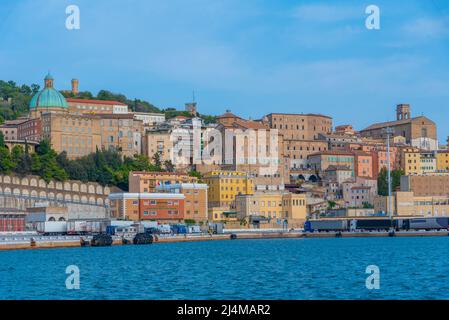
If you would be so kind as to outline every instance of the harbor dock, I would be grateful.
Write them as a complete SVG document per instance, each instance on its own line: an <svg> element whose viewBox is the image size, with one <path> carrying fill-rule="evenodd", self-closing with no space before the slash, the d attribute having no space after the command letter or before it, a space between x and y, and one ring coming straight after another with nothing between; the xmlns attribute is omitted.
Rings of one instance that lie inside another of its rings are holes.
<svg viewBox="0 0 449 320"><path fill-rule="evenodd" d="M417 237L440 236L448 236L449 232L445 230L443 231L398 231L393 235L387 232L380 231L364 232L316 232L312 233L306 232L241 232L235 233L213 234L178 235L172 236L155 236L152 244L184 242L224 240L247 239L278 239L337 238L370 237ZM49 248L58 248L81 247L82 240L88 240L92 237L80 236L40 236L34 237L26 235L22 236L0 237L0 250L40 249ZM112 245L130 245L124 243L122 239L115 237L113 241Z"/></svg>

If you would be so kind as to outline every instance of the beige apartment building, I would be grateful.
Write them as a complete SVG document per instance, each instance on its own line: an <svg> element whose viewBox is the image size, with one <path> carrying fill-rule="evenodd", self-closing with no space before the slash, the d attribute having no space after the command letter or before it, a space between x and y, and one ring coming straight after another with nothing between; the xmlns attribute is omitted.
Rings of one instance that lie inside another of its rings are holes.
<svg viewBox="0 0 449 320"><path fill-rule="evenodd" d="M332 133L332 118L324 115L314 114L296 114L272 113L265 116L261 121L266 124L271 128L278 130L283 137L284 145L284 155L288 162L289 169L303 169L307 168L307 159L309 155L317 152L329 150L327 141L320 140L320 135Z"/></svg>
<svg viewBox="0 0 449 320"><path fill-rule="evenodd" d="M394 215L403 216L435 217L444 217L449 215L449 197L445 196L415 196L413 192L406 192L401 191L397 192L394 192L392 196L393 211ZM388 196L377 196L374 205L375 212L390 212L386 210L389 207Z"/></svg>
<svg viewBox="0 0 449 320"><path fill-rule="evenodd" d="M143 137L143 141L142 146L143 154L151 159L156 152L160 154L161 161L169 160L173 161L173 141L171 141L171 131L167 129L168 130L147 131Z"/></svg>
<svg viewBox="0 0 449 320"><path fill-rule="evenodd" d="M266 190L279 190L283 189L284 184L289 182L289 177L284 155L284 145L283 136L279 134L272 135L267 124L259 121L245 120L229 112L217 117L219 124L216 129L222 133L222 142L223 146L222 155L222 160L225 165L223 169L246 172L253 176L255 185L257 189ZM228 152L231 146L231 152Z"/></svg>
<svg viewBox="0 0 449 320"><path fill-rule="evenodd" d="M236 195L236 205L235 209L239 218L241 219L253 217L262 217L270 219L285 219L299 222L305 220L307 215L307 207L305 194L295 194L287 192L257 192L251 195Z"/></svg>
<svg viewBox="0 0 449 320"><path fill-rule="evenodd" d="M119 115L115 114L109 114L95 115L54 112L44 112L41 114L42 126L42 135L44 139L49 139L54 150L59 153L66 150L68 158L75 158L84 156L97 150L114 148L121 151L124 156L132 156L141 152L142 121L134 120L132 115L128 114Z"/></svg>
<svg viewBox="0 0 449 320"><path fill-rule="evenodd" d="M90 153L95 152L97 148L101 148L101 143L102 139L101 135L100 124L94 116L52 112L45 112L41 114L42 128L42 135L44 139L48 139L51 143L53 149L58 153L65 151L67 153L67 157L71 159L88 155Z"/></svg>

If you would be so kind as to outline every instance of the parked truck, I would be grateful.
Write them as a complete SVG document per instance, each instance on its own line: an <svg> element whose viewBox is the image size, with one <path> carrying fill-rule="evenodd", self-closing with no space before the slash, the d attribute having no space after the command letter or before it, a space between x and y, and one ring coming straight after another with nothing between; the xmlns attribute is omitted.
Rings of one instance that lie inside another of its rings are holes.
<svg viewBox="0 0 449 320"><path fill-rule="evenodd" d="M57 235L66 234L67 232L67 222L65 221L46 221L44 222L38 222L36 228L37 226L37 232L44 235Z"/></svg>
<svg viewBox="0 0 449 320"><path fill-rule="evenodd" d="M71 234L82 235L88 234L105 233L106 229L110 222L106 220L69 220L67 223L67 234Z"/></svg>

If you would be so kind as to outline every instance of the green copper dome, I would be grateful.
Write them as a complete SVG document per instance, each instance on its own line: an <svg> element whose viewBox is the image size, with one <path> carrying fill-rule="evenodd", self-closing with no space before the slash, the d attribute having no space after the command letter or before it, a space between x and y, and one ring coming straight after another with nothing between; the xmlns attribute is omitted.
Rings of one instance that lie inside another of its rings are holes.
<svg viewBox="0 0 449 320"><path fill-rule="evenodd" d="M30 109L41 108L57 107L64 108L68 108L67 102L63 95L60 92L53 88L53 78L49 73L45 78L45 88L37 93L33 96L30 102Z"/></svg>

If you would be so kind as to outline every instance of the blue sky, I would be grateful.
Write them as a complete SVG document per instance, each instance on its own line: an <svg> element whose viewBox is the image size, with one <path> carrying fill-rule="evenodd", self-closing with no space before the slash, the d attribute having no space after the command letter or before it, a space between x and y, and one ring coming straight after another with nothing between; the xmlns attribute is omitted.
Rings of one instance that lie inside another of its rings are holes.
<svg viewBox="0 0 449 320"><path fill-rule="evenodd" d="M0 5L0 79L13 80L19 83L41 83L48 69L55 78L55 86L59 89L68 89L72 78L80 79L80 89L95 92L105 89L148 100L159 107L181 107L190 100L194 89L201 114L220 114L229 109L242 116L255 119L271 112L302 113L321 113L332 116L336 125L349 123L360 129L374 122L394 120L396 103L411 103L412 115L425 115L437 122L440 142L444 142L449 131L449 1L428 0L384 1L307 1L271 0L237 1L191 0L187 1L109 0L1 0ZM365 7L371 4L379 5L381 12L381 30L365 29ZM69 31L65 27L66 5L77 4L81 12L81 29Z"/></svg>

